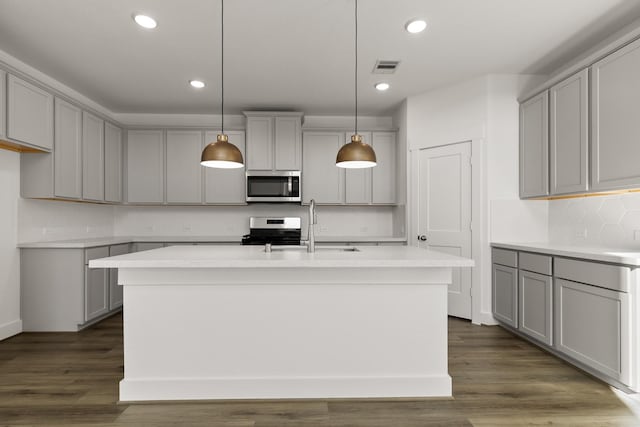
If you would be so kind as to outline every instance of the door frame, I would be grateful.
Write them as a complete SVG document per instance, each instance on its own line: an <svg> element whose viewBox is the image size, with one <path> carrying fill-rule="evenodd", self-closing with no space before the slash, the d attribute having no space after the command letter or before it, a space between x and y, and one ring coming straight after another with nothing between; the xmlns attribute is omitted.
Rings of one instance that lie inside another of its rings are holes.
<svg viewBox="0 0 640 427"><path fill-rule="evenodd" d="M484 181L484 139L476 138L417 148L409 149L408 178L409 197L407 201L408 231L408 245L417 246L416 236L418 235L419 205L419 154L421 150L441 147L464 143L471 143L471 218L472 225L471 236L471 252L475 265L471 272L471 321L475 324L494 324L495 320L488 313L488 318L482 311L483 299L491 299L491 291L483 292L482 280L484 268L488 259L486 252L482 250L483 244L488 239L484 224L484 212L486 208L483 204L485 188Z"/></svg>

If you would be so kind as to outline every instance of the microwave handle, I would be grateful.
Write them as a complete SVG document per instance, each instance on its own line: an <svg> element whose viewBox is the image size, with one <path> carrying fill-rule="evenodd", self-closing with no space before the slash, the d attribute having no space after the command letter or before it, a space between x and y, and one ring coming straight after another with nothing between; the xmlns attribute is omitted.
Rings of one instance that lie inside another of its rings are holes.
<svg viewBox="0 0 640 427"><path fill-rule="evenodd" d="M288 195L291 195L292 193L293 188L292 187L292 183L293 177L289 176L288 179Z"/></svg>

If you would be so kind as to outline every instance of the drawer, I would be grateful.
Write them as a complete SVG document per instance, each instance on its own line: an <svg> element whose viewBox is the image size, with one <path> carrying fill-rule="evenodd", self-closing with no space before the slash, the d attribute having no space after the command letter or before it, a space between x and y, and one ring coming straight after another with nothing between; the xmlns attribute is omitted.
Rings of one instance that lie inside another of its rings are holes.
<svg viewBox="0 0 640 427"><path fill-rule="evenodd" d="M552 275L552 257L547 255L538 254L525 252L519 252L519 268L524 270L550 276Z"/></svg>
<svg viewBox="0 0 640 427"><path fill-rule="evenodd" d="M629 292L631 271L629 267L571 259L556 257L554 263L555 277L596 286L617 291L625 292Z"/></svg>
<svg viewBox="0 0 640 427"><path fill-rule="evenodd" d="M102 258L109 257L109 247L105 246L106 247L99 247L87 249L85 251L85 265L86 263L87 265L90 260Z"/></svg>
<svg viewBox="0 0 640 427"><path fill-rule="evenodd" d="M518 266L518 253L515 251L503 249L496 248L492 248L492 262L496 264L517 268Z"/></svg>

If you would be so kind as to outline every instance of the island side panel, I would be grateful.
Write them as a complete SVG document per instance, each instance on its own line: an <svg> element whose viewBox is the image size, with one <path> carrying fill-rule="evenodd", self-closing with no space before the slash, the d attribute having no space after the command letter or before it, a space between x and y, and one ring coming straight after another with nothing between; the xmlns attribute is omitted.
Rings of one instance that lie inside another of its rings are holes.
<svg viewBox="0 0 640 427"><path fill-rule="evenodd" d="M451 396L451 381L447 368L447 283L451 277L451 268L416 268L406 272L374 270L358 275L350 269L322 269L279 272L272 269L244 269L232 271L189 269L169 271L155 270L122 272L121 281L125 286L125 376L120 386L121 401L201 399L385 397Z"/></svg>

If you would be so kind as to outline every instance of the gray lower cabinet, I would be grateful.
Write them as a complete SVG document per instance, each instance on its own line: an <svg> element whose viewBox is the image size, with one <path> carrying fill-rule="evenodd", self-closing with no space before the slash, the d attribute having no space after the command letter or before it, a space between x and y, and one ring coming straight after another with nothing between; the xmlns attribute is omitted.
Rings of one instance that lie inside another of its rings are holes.
<svg viewBox="0 0 640 427"><path fill-rule="evenodd" d="M101 316L109 311L109 273L108 269L89 269L88 262L93 259L103 258L109 256L109 247L100 247L86 250L85 261L85 284L84 288L85 312L85 321L90 321Z"/></svg>
<svg viewBox="0 0 640 427"><path fill-rule="evenodd" d="M493 316L498 320L514 328L518 328L518 272L517 268L502 265L493 263L492 286L492 308Z"/></svg>
<svg viewBox="0 0 640 427"><path fill-rule="evenodd" d="M640 184L640 164L637 160L640 156L640 123L637 112L638 99L640 99L640 85L637 80L640 73L640 39L612 53L591 67L591 91L592 95L591 110L591 135L592 139L591 150L592 157L591 168L592 189L597 191L627 188L637 188Z"/></svg>
<svg viewBox="0 0 640 427"><path fill-rule="evenodd" d="M559 351L584 364L624 384L630 384L629 360L630 330L629 303L628 294L585 284L556 278L555 287L555 323L556 347Z"/></svg>
<svg viewBox="0 0 640 427"><path fill-rule="evenodd" d="M108 246L87 249L37 248L21 249L21 314L24 331L77 331L106 316L118 307L111 308L109 302L110 295L109 278L110 274L108 269L88 269L88 260L110 256L110 250ZM117 245L116 248L129 245Z"/></svg>
<svg viewBox="0 0 640 427"><path fill-rule="evenodd" d="M113 310L117 309L123 305L123 287L118 285L118 269L109 269L109 310ZM121 245L114 245L109 248L109 256L117 256L126 254L130 252L130 244L123 244Z"/></svg>
<svg viewBox="0 0 640 427"><path fill-rule="evenodd" d="M548 345L552 345L552 322L553 318L552 293L552 277L530 271L520 270L519 275L518 296L519 294L519 322L518 329L523 333Z"/></svg>
<svg viewBox="0 0 640 427"><path fill-rule="evenodd" d="M527 198L547 196L549 192L548 155L548 137L549 133L548 120L548 90L520 104L520 198Z"/></svg>

